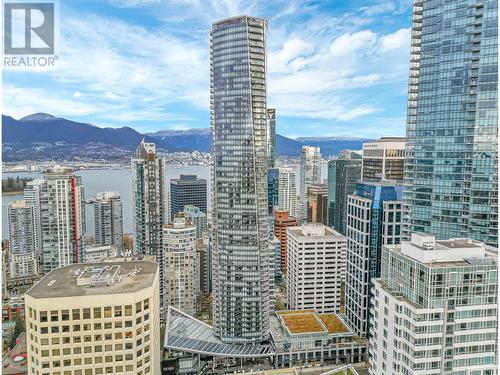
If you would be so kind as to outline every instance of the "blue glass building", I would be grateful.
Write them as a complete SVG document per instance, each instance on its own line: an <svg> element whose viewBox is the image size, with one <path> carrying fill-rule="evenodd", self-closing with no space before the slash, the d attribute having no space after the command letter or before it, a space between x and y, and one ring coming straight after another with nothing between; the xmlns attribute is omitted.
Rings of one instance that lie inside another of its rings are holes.
<svg viewBox="0 0 500 375"><path fill-rule="evenodd" d="M358 335L367 337L368 332L368 319L371 279L380 276L380 262L382 245L391 244L399 244L401 239L402 205L402 185L391 182L365 182L356 184L354 194L348 196L346 219L347 254L345 299L347 319L351 327Z"/></svg>
<svg viewBox="0 0 500 375"><path fill-rule="evenodd" d="M497 0L462 0L430 1L414 0L408 99L406 156L404 180L405 238L412 232L425 232L433 234L439 239L466 237L478 240L494 246L498 245L498 154L497 136L498 132L498 5Z"/></svg>
<svg viewBox="0 0 500 375"><path fill-rule="evenodd" d="M275 168L269 168L268 171L268 215L273 215L274 207L278 206L279 188L279 169Z"/></svg>

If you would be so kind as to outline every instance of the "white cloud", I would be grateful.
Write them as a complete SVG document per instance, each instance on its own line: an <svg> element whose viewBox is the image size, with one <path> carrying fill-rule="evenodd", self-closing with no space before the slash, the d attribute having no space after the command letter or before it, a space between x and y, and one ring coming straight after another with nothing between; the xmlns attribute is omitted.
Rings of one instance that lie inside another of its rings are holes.
<svg viewBox="0 0 500 375"><path fill-rule="evenodd" d="M376 34L369 30L366 30L350 34L347 33L340 36L331 44L330 48L330 52L332 56L339 57L351 54L361 49L367 49L371 47L375 44L377 38Z"/></svg>
<svg viewBox="0 0 500 375"><path fill-rule="evenodd" d="M381 46L381 50L384 52L403 48L407 49L410 44L410 28L402 28L393 33L386 35L382 37L380 42Z"/></svg>

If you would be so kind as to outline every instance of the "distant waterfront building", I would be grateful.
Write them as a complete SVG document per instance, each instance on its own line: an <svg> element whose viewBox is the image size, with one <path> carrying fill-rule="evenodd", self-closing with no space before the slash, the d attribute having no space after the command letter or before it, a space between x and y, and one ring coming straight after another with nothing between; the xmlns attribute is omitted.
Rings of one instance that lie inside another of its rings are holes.
<svg viewBox="0 0 500 375"><path fill-rule="evenodd" d="M133 209L133 222L135 238L134 247L134 253L154 256L159 265L160 279L160 303L163 304L163 282L164 278L163 265L163 251L162 228L166 220L165 216L166 212L165 207L165 159L158 157L155 143L147 143L142 140L140 145L132 156L131 161L132 187Z"/></svg>
<svg viewBox="0 0 500 375"><path fill-rule="evenodd" d="M390 180L403 181L405 145L405 137L384 137L376 141L368 142L363 144L362 173L362 181L383 181Z"/></svg>
<svg viewBox="0 0 500 375"><path fill-rule="evenodd" d="M333 227L340 233L345 235L346 227L347 197L354 192L356 184L361 178L361 163L362 165L361 155L354 152L349 152L340 155L338 159L329 161L328 165L329 177L335 175L335 178L329 179L328 184L329 196L335 200L329 202L329 226Z"/></svg>
<svg viewBox="0 0 500 375"><path fill-rule="evenodd" d="M311 185L308 189L307 200L308 198L307 215L307 222L314 223L319 223L327 225L328 217L328 186L325 184L320 184L318 185Z"/></svg>
<svg viewBox="0 0 500 375"><path fill-rule="evenodd" d="M35 247L38 257L41 253L42 246L41 235L40 210L41 208L41 192L46 183L45 179L34 179L27 182L26 186L24 190L24 199L26 203L31 204L33 211L33 220L35 239Z"/></svg>
<svg viewBox="0 0 500 375"><path fill-rule="evenodd" d="M453 239L436 241L434 236L421 233L413 233L410 241L404 241L398 245L385 245L382 250L381 277L372 280L374 286L371 293L370 358L370 375L384 374L496 374L498 365L497 357L498 319L498 250L484 246L481 242L464 239Z"/></svg>
<svg viewBox="0 0 500 375"><path fill-rule="evenodd" d="M206 232L208 224L207 221L207 217L206 213L202 212L198 207L190 205L185 205L184 207L183 214L187 221L189 221L196 226L196 238L201 239L204 232Z"/></svg>
<svg viewBox="0 0 500 375"><path fill-rule="evenodd" d="M213 326L215 335L224 343L254 343L269 339L270 296L268 211L267 202L267 158L266 71L267 21L256 17L240 16L214 22L211 31L211 98L213 231Z"/></svg>
<svg viewBox="0 0 500 375"><path fill-rule="evenodd" d="M345 279L346 238L334 230L321 224L305 224L298 227L290 227L286 230L288 235L287 242L287 300L289 309L313 309L321 313L336 313L340 311L342 285Z"/></svg>
<svg viewBox="0 0 500 375"><path fill-rule="evenodd" d="M123 246L123 222L122 203L121 198L118 192L101 192L96 195L96 198L93 204L94 210L95 240L95 245L114 245L117 249L121 250Z"/></svg>
<svg viewBox="0 0 500 375"><path fill-rule="evenodd" d="M91 245L86 247L85 259L85 263L97 263L103 261L107 258L114 258L121 254L119 252L115 245Z"/></svg>
<svg viewBox="0 0 500 375"><path fill-rule="evenodd" d="M275 168L276 158L276 110L268 108L267 111L267 127L266 136L267 152L268 168Z"/></svg>
<svg viewBox="0 0 500 375"><path fill-rule="evenodd" d="M45 274L55 268L82 262L84 260L85 248L84 238L85 234L85 206L84 187L80 176L76 176L72 168L52 168L45 171L43 175L45 181L42 185L40 199L40 224L42 249L41 254L42 270Z"/></svg>
<svg viewBox="0 0 500 375"><path fill-rule="evenodd" d="M419 0L414 2L410 62L406 144L404 205L405 238L409 239L412 232L424 232L433 234L439 239L468 237L498 247L498 22L498 2L490 1L465 3L458 0L434 3Z"/></svg>
<svg viewBox="0 0 500 375"><path fill-rule="evenodd" d="M106 373L157 374L161 372L160 358L159 279L158 266L155 262L139 261L100 263L90 265L75 265L54 269L27 292L25 297L27 350L28 374Z"/></svg>
<svg viewBox="0 0 500 375"><path fill-rule="evenodd" d="M366 337L368 334L369 306L371 279L379 277L381 261L381 249L384 244L399 244L401 239L402 193L402 186L391 183L363 182L357 184L354 194L348 197L347 218L347 262L345 292L346 317L351 327L357 335Z"/></svg>
<svg viewBox="0 0 500 375"><path fill-rule="evenodd" d="M272 216L274 209L278 206L279 200L279 169L275 168L269 168L268 171L268 214Z"/></svg>
<svg viewBox="0 0 500 375"><path fill-rule="evenodd" d="M163 229L164 259L165 281L164 282L165 290L163 294L165 299L165 306L170 305L193 316L196 312L196 302L199 289L199 276L196 242L196 228L194 224L188 223L181 213L174 217L173 223L165 225Z"/></svg>
<svg viewBox="0 0 500 375"><path fill-rule="evenodd" d="M279 168L278 195L278 210L283 211L287 211L292 216L296 217L297 213L297 197L296 180L296 176L295 171L291 168Z"/></svg>
<svg viewBox="0 0 500 375"><path fill-rule="evenodd" d="M293 227L297 226L301 223L297 218L291 217L287 211L283 211L276 210L274 213L274 236L279 240L281 245L280 268L283 273L286 273L287 269L287 227Z"/></svg>
<svg viewBox="0 0 500 375"><path fill-rule="evenodd" d="M8 225L9 247L9 259L10 277L15 278L28 277L38 274L38 262L35 242L36 238L34 223L34 211L32 205L23 200L8 203L7 213ZM7 280L2 281L7 283Z"/></svg>
<svg viewBox="0 0 500 375"><path fill-rule="evenodd" d="M170 220L172 221L177 213L182 212L187 204L198 207L203 213L207 214L207 180L199 178L195 175L183 175L181 174L179 179L171 179L170 184Z"/></svg>

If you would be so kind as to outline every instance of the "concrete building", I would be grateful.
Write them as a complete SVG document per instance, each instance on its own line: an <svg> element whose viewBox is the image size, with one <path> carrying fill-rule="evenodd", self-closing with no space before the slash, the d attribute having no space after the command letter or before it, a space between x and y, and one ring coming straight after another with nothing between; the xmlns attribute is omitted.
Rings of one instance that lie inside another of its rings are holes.
<svg viewBox="0 0 500 375"><path fill-rule="evenodd" d="M42 247L41 234L40 209L41 211L41 192L45 185L46 185L46 181L43 179L34 179L27 182L26 186L24 190L24 199L26 203L31 204L33 211L33 221L35 237L35 248L38 256L40 256Z"/></svg>
<svg viewBox="0 0 500 375"><path fill-rule="evenodd" d="M497 374L498 300L498 249L485 247L483 243L467 239L436 240L432 234L413 233L410 241L404 241L398 245L387 245L383 247L381 277L373 280L370 329L370 374L401 374L428 375L449 374Z"/></svg>
<svg viewBox="0 0 500 375"><path fill-rule="evenodd" d="M328 188L326 184L320 184L318 185L312 185L308 188L307 197L308 201L307 210L307 222L314 223L320 223L326 225L328 224Z"/></svg>
<svg viewBox="0 0 500 375"><path fill-rule="evenodd" d="M118 192L101 192L97 194L93 204L94 212L95 238L95 245L113 245L120 251L123 247L123 213L121 197Z"/></svg>
<svg viewBox="0 0 500 375"><path fill-rule="evenodd" d="M181 213L175 216L172 224L168 224L163 227L163 243L165 279L164 284L165 289L163 294L165 299L164 306L170 305L188 314L194 315L196 312L196 302L199 289L199 276L196 240L196 226L186 221Z"/></svg>
<svg viewBox="0 0 500 375"><path fill-rule="evenodd" d="M278 211L287 211L292 217L297 217L297 198L296 179L296 175L295 171L291 168L279 168L278 193Z"/></svg>
<svg viewBox="0 0 500 375"><path fill-rule="evenodd" d="M306 146L302 146L300 170L300 192L301 196L300 203L301 207L298 214L299 219L305 220L307 216L307 194L309 186L321 183L321 153L319 147Z"/></svg>
<svg viewBox="0 0 500 375"><path fill-rule="evenodd" d="M18 278L34 276L38 274L38 262L36 248L36 235L34 223L35 220L33 206L24 200L20 200L9 203L7 208L9 247L9 271L10 278Z"/></svg>
<svg viewBox="0 0 500 375"><path fill-rule="evenodd" d="M190 205L184 206L183 214L186 220L190 222L196 226L196 238L201 239L208 228L207 215L203 212L198 207Z"/></svg>
<svg viewBox="0 0 500 375"><path fill-rule="evenodd" d="M320 224L305 224L299 227L290 227L286 230L288 234L287 243L287 301L289 309L313 309L323 313L339 313L341 305L341 295L342 285L345 279L346 238L332 229Z"/></svg>
<svg viewBox="0 0 500 375"><path fill-rule="evenodd" d="M160 303L163 303L163 264L163 253L162 228L166 221L165 198L165 159L158 157L155 143L147 143L142 140L140 145L132 156L131 161L132 187L133 208L134 246L134 250L137 254L154 256L160 268Z"/></svg>
<svg viewBox="0 0 500 375"><path fill-rule="evenodd" d="M267 173L266 64L267 21L252 16L239 16L215 22L211 29L211 94L213 235L213 318L215 335L224 343L249 344L266 340L269 336L270 296L268 211Z"/></svg>
<svg viewBox="0 0 500 375"><path fill-rule="evenodd" d="M85 259L85 263L98 263L105 260L107 258L114 258L121 254L120 253L115 245L92 245L86 247Z"/></svg>
<svg viewBox="0 0 500 375"><path fill-rule="evenodd" d="M160 362L159 279L158 265L154 262L142 261L101 263L90 266L82 265L73 265L54 269L28 291L25 298L27 348L29 374L85 374L96 373L159 374L161 370Z"/></svg>
<svg viewBox="0 0 500 375"><path fill-rule="evenodd" d="M207 180L199 178L195 175L183 175L181 174L179 179L170 179L170 220L173 221L175 215L178 213L183 211L185 206L189 205L198 207L203 213L207 214Z"/></svg>
<svg viewBox="0 0 500 375"><path fill-rule="evenodd" d="M405 142L405 137L383 137L376 141L368 142L363 144L362 173L362 181L381 181L392 180L403 181Z"/></svg>
<svg viewBox="0 0 500 375"><path fill-rule="evenodd" d="M433 234L439 239L468 237L498 247L498 102L498 3L476 1L469 3L457 0L436 3L418 0L413 2L413 11L411 41L405 162L404 223L405 238L409 239L412 232L424 232ZM455 15L452 22L448 17ZM438 26L435 22L442 19Z"/></svg>
<svg viewBox="0 0 500 375"><path fill-rule="evenodd" d="M329 199L328 206L329 226L334 228L344 236L346 233L346 223L347 201L347 197L354 192L355 185L361 178L361 163L362 165L361 155L354 152L347 152L340 154L338 159L328 161L328 183Z"/></svg>
<svg viewBox="0 0 500 375"><path fill-rule="evenodd" d="M345 293L346 319L357 335L366 337L368 333L369 306L371 279L380 276L381 254L381 249L384 244L400 244L401 236L401 228L402 204L401 200L402 186L391 183L366 182L357 184L354 194L348 197L347 218L347 261Z"/></svg>
<svg viewBox="0 0 500 375"><path fill-rule="evenodd" d="M85 247L84 239L85 235L85 206L84 187L80 176L76 176L72 168L61 168L50 168L43 174L44 182L41 188L40 203L40 218L41 240L42 245L41 254L42 271L46 273L55 268L78 263L84 261Z"/></svg>
<svg viewBox="0 0 500 375"><path fill-rule="evenodd" d="M270 169L275 168L276 158L276 109L267 108L267 127L266 136L267 152L268 168Z"/></svg>
<svg viewBox="0 0 500 375"><path fill-rule="evenodd" d="M276 210L274 213L274 235L280 242L281 253L280 260L280 268L283 273L287 273L287 227L293 227L298 226L300 223L298 219L291 217L287 211L282 211Z"/></svg>

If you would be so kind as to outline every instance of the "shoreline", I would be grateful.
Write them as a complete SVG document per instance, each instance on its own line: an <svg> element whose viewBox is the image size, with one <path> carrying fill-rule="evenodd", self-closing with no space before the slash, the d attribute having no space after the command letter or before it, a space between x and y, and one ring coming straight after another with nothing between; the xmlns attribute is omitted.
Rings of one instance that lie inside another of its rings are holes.
<svg viewBox="0 0 500 375"><path fill-rule="evenodd" d="M6 192L2 192L2 196L8 196L23 195L24 193L24 191L22 190L20 191L14 191Z"/></svg>

